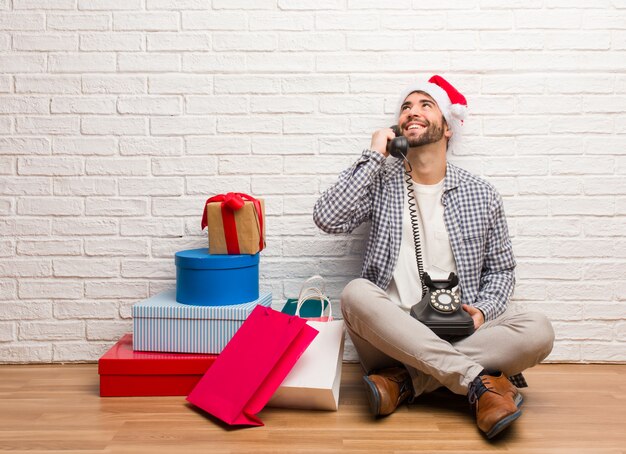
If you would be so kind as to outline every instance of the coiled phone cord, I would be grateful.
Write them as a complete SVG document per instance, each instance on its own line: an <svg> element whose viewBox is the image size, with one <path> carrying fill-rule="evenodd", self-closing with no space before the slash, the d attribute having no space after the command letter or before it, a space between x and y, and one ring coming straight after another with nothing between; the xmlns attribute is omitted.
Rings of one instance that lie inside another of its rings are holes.
<svg viewBox="0 0 626 454"><path fill-rule="evenodd" d="M419 226L417 215L417 204L414 193L410 171L405 170L405 178L407 190L409 214L410 214L411 225L415 247L415 253L418 271L422 287L422 299L428 291L428 287L425 285L423 276L424 274L422 259Z"/></svg>

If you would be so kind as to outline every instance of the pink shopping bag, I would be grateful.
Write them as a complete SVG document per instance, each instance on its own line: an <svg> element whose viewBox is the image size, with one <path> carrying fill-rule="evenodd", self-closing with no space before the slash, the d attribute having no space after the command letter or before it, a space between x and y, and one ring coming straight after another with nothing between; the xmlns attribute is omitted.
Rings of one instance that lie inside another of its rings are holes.
<svg viewBox="0 0 626 454"><path fill-rule="evenodd" d="M306 349L319 332L307 325L305 320L299 317L288 315L259 305L255 308L193 390L187 397L188 401L230 425L245 425L260 426L264 424L255 415L260 412Z"/></svg>

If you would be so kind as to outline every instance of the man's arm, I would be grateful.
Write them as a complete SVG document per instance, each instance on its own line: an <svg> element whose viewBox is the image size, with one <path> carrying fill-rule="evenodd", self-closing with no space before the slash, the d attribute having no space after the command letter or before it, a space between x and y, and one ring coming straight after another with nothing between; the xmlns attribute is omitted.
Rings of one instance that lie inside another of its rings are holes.
<svg viewBox="0 0 626 454"><path fill-rule="evenodd" d="M315 204L313 215L314 221L319 228L328 233L347 233L351 232L362 223L371 218L372 202L372 180L381 169L385 159L381 153L371 150L364 150L360 158L349 168L343 171L339 176L337 183L325 191Z"/></svg>
<svg viewBox="0 0 626 454"><path fill-rule="evenodd" d="M486 321L494 319L503 313L513 292L515 281L514 269L516 265L508 230L502 200L496 192L490 208L491 222L486 243L485 257L479 285L479 292L474 306L482 312Z"/></svg>
<svg viewBox="0 0 626 454"><path fill-rule="evenodd" d="M371 218L372 206L372 192L373 180L382 168L388 153L386 149L388 142L396 136L391 128L384 128L373 132L369 149L364 150L361 156L352 166L341 173L337 183L323 193L316 203L314 209L313 217L316 224L320 229L328 233L347 233L351 232L362 223Z"/></svg>

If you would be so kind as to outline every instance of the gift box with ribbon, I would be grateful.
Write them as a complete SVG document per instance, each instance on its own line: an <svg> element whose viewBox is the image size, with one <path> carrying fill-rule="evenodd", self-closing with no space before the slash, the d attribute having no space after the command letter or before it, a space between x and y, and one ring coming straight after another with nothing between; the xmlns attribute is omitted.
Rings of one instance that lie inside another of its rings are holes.
<svg viewBox="0 0 626 454"><path fill-rule="evenodd" d="M202 220L202 229L208 226L209 248L209 254L256 254L265 247L265 226L264 201L243 193L226 193L209 198L206 202Z"/></svg>

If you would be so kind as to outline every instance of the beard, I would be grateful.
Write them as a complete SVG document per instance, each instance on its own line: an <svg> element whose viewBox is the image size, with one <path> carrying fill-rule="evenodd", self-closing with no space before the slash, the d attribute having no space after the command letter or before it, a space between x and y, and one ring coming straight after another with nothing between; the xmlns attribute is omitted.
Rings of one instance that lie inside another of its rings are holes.
<svg viewBox="0 0 626 454"><path fill-rule="evenodd" d="M417 147L437 142L443 138L444 134L443 125L436 125L428 123L421 135L417 137L413 138L408 138L409 147Z"/></svg>

